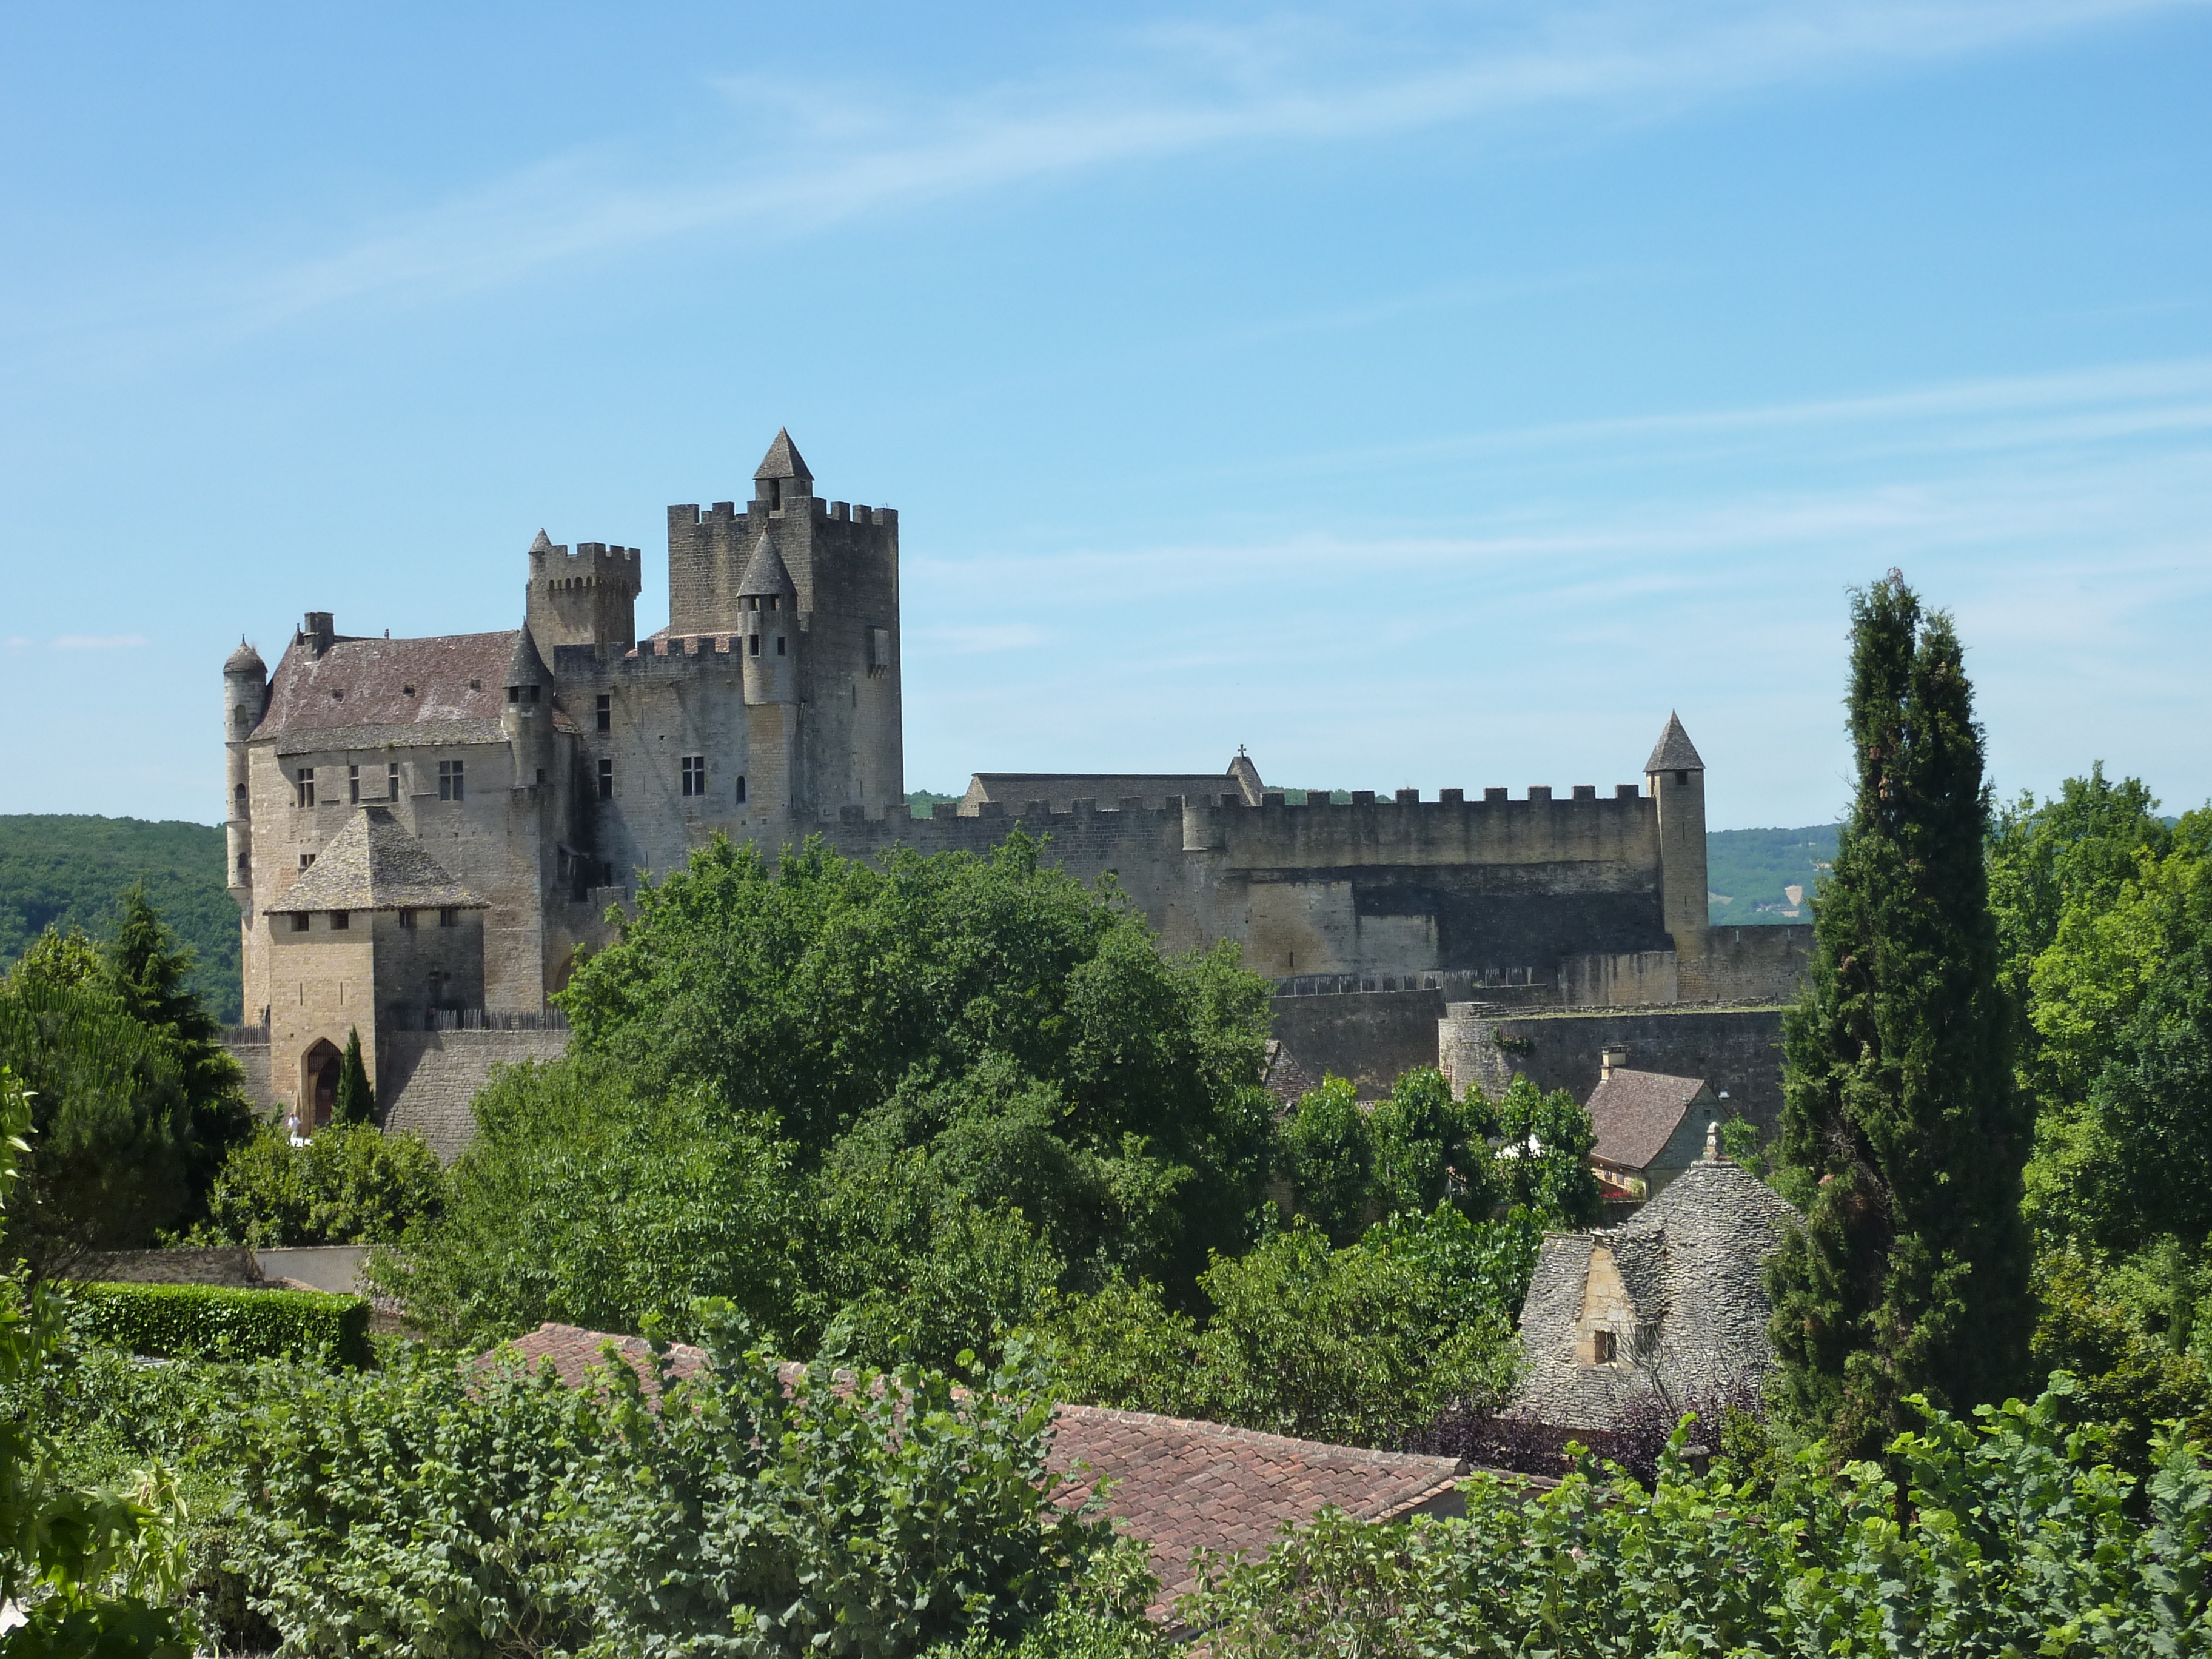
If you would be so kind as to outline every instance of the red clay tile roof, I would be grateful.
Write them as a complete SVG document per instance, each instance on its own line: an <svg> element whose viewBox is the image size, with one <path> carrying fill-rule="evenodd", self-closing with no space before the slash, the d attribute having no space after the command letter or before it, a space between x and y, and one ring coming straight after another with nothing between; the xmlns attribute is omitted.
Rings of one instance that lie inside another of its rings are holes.
<svg viewBox="0 0 2212 1659"><path fill-rule="evenodd" d="M1706 1087L1705 1080L1617 1068L1601 1081L1587 1105L1597 1136L1591 1157L1627 1170L1642 1170L1656 1158L1678 1127L1691 1102Z"/></svg>
<svg viewBox="0 0 2212 1659"><path fill-rule="evenodd" d="M413 743L499 742L505 679L520 629L490 633L402 640L340 638L319 659L297 638L287 649L272 678L268 708L254 736L280 738L280 752Z"/></svg>
<svg viewBox="0 0 2212 1659"><path fill-rule="evenodd" d="M1083 1502L1101 1479L1109 1484L1106 1510L1125 1530L1151 1543L1162 1589L1151 1611L1161 1617L1196 1583L1188 1564L1196 1547L1264 1555L1285 1522L1304 1522L1328 1504L1368 1521L1395 1520L1416 1512L1456 1512L1455 1481L1470 1472L1468 1464L1452 1458L1353 1449L1204 1422L1081 1405L1065 1405L1057 1410L1049 1468L1068 1476L1054 1500L1067 1505ZM608 1341L645 1378L649 1347L641 1338L616 1336L550 1322L504 1346L529 1362L549 1358L570 1386L583 1386ZM680 1379L695 1375L707 1362L703 1350L678 1343L669 1352L672 1373ZM781 1369L788 1382L805 1368L789 1364Z"/></svg>

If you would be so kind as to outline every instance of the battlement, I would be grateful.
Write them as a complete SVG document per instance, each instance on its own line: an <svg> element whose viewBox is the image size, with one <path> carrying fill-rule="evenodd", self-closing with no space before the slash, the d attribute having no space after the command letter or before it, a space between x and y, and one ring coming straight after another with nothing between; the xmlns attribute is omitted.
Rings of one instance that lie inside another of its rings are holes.
<svg viewBox="0 0 2212 1659"><path fill-rule="evenodd" d="M624 586L634 595L641 585L641 550L589 541L578 544L573 554L566 544L551 544L532 548L532 582L543 584L548 592L562 592L605 585Z"/></svg>

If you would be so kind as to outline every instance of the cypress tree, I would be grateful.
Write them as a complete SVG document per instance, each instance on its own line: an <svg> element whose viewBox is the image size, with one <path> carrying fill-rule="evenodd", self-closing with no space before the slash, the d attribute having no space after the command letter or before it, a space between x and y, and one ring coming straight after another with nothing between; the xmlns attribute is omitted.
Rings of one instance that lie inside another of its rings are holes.
<svg viewBox="0 0 2212 1659"><path fill-rule="evenodd" d="M1858 785L1831 876L1816 895L1814 956L1801 1000L1785 1014L1782 1163L1808 1218L1768 1268L1786 1410L1841 1457L1874 1454L1905 1420L1904 1397L1918 1393L1955 1412L2000 1399L2023 1382L2031 1319L2028 1238L2021 1217L2021 1175L2032 1131L2013 1085L2008 1010L1997 981L1997 947L1984 859L1991 809L1960 645L1948 613L1927 614L1897 571L1855 594L1848 718Z"/></svg>
<svg viewBox="0 0 2212 1659"><path fill-rule="evenodd" d="M343 1053L333 1107L333 1120L341 1125L369 1125L374 1121L374 1100L362 1056L357 1028L349 1028L349 1040Z"/></svg>

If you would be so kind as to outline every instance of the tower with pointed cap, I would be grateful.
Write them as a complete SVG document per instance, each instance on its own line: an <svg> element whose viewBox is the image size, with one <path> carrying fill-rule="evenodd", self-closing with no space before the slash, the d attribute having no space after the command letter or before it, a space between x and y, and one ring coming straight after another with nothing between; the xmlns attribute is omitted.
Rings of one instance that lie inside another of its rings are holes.
<svg viewBox="0 0 2212 1659"><path fill-rule="evenodd" d="M528 551L529 569L526 600L526 622L542 650L583 644L601 649L628 650L635 641L635 604L641 587L641 550L594 542L580 544L573 555L566 545L555 545L542 527Z"/></svg>
<svg viewBox="0 0 2212 1659"><path fill-rule="evenodd" d="M1676 713L1672 713L1645 765L1647 787L1656 806L1662 867L1662 924L1674 940L1682 995L1693 1000L1709 994L1703 983L1709 943L1709 904L1704 765Z"/></svg>

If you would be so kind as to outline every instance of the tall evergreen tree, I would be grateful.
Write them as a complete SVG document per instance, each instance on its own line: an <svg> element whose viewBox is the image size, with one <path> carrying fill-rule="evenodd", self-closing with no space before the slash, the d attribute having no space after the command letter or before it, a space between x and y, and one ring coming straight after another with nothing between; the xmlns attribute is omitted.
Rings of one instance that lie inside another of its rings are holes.
<svg viewBox="0 0 2212 1659"><path fill-rule="evenodd" d="M349 1028L349 1038L343 1052L333 1107L334 1121L346 1125L369 1125L374 1122L374 1098L366 1071L357 1028Z"/></svg>
<svg viewBox="0 0 2212 1659"><path fill-rule="evenodd" d="M239 1065L221 1043L221 1028L198 994L187 988L196 959L155 911L142 886L135 885L123 895L117 936L103 951L110 986L127 1012L158 1036L175 1062L189 1105L191 1123L182 1152L189 1220L204 1214L206 1195L231 1148L251 1138L254 1123Z"/></svg>
<svg viewBox="0 0 2212 1659"><path fill-rule="evenodd" d="M1806 1224L1769 1267L1775 1334L1790 1413L1843 1456L1874 1452L1904 1420L1903 1398L1918 1392L1956 1410L2000 1398L2022 1382L2031 1325L2028 1238L2021 1217L2021 1177L2031 1129L2013 1085L2008 1009L1997 982L1997 950L1984 859L1991 809L1960 645L1947 613L1927 614L1895 570L1855 597L1848 719L1858 784L1832 871L1816 899L1814 957L1802 998L1785 1017L1782 1160L1808 1210Z"/></svg>

